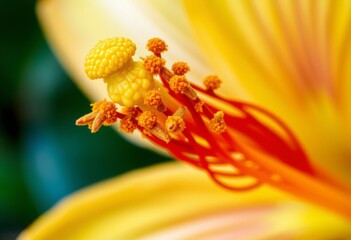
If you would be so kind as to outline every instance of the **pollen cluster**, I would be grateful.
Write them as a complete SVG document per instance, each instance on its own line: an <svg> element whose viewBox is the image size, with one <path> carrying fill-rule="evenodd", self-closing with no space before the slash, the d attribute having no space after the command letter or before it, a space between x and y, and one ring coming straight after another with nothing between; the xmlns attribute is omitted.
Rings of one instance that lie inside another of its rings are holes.
<svg viewBox="0 0 351 240"><path fill-rule="evenodd" d="M175 134L177 134L181 132L185 129L185 124L183 118L179 116L169 116L166 121L165 123L166 129L169 132Z"/></svg>
<svg viewBox="0 0 351 240"><path fill-rule="evenodd" d="M150 111L144 111L138 118L138 124L147 130L151 130L152 129L156 126L157 122L157 118L156 114Z"/></svg>
<svg viewBox="0 0 351 240"><path fill-rule="evenodd" d="M210 120L209 127L211 130L212 131L216 133L221 133L225 131L226 127L226 125L224 121L224 115L223 111L219 111L215 113L213 118Z"/></svg>
<svg viewBox="0 0 351 240"><path fill-rule="evenodd" d="M99 42L94 46L86 57L84 65L84 69L88 77L91 79L103 78L108 76L124 66L132 57L135 54L136 48L135 44L130 40L126 38L117 38L110 38Z"/></svg>
<svg viewBox="0 0 351 240"><path fill-rule="evenodd" d="M165 64L165 60L162 58L155 55L149 55L151 56L147 56L144 60L144 64L145 70L153 74L159 74L164 66Z"/></svg>
<svg viewBox="0 0 351 240"><path fill-rule="evenodd" d="M172 77L169 82L170 87L175 93L179 93L184 94L187 90L188 86L189 88L189 83L184 76L178 76L176 75Z"/></svg>
<svg viewBox="0 0 351 240"><path fill-rule="evenodd" d="M117 120L118 119L117 108L115 104L111 102L109 102L104 99L104 100L91 104L92 108L92 112L94 112L99 113L103 115L105 119L103 123L106 126L113 125Z"/></svg>
<svg viewBox="0 0 351 240"><path fill-rule="evenodd" d="M220 86L222 82L219 78L218 76L214 75L210 75L206 77L205 77L203 81L203 82L205 86L206 90L213 90L211 91L218 89Z"/></svg>
<svg viewBox="0 0 351 240"><path fill-rule="evenodd" d="M131 116L129 115L121 119L119 127L121 131L122 131L126 133L130 134L134 132L138 125L137 121Z"/></svg>
<svg viewBox="0 0 351 240"><path fill-rule="evenodd" d="M152 52L156 55L158 55L165 51L167 51L168 47L166 43L162 40L158 38L153 38L149 40L147 44L147 49Z"/></svg>
<svg viewBox="0 0 351 240"><path fill-rule="evenodd" d="M183 62L177 62L172 65L172 70L175 75L180 75L178 76L184 75L191 70L190 69L190 68L187 63Z"/></svg>
<svg viewBox="0 0 351 240"><path fill-rule="evenodd" d="M144 104L146 104L148 106L155 108L159 107L162 103L162 97L160 92L156 90L152 90L148 92L147 92L144 99Z"/></svg>

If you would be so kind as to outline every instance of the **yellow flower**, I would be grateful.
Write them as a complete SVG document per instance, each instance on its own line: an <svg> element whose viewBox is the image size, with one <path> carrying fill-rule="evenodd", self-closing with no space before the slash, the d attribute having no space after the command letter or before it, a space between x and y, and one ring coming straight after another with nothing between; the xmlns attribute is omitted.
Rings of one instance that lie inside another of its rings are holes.
<svg viewBox="0 0 351 240"><path fill-rule="evenodd" d="M245 104L239 110L251 117L250 111L255 111L254 131L245 129L244 134L251 132L253 141L237 134L238 128L230 122L226 124L226 116L219 110L209 123L216 132L230 131L242 141L238 145L256 161L235 163L246 173L251 174L263 183L269 183L285 192L266 186L243 192L229 192L212 185L206 177L192 169L178 164L168 164L140 171L90 188L70 197L36 222L20 236L24 239L272 239L315 239L346 238L351 236L350 167L348 142L350 142L351 99L349 95L351 72L349 66L351 59L351 47L348 43L351 17L351 1L243 1L164 1L84 1L39 1L38 12L46 34L60 58L85 92L96 101L106 97L104 82L87 80L82 64L88 51L98 40L117 35L129 38L136 42L138 56L147 56L141 48L150 37L159 36L165 40L171 50L164 54L167 62L186 60L192 69L186 77L193 83L214 72L219 75L223 81L215 96L235 97L255 102L282 118L301 141L310 158L306 157L287 129L280 127L286 135L275 138L265 126L276 131L278 121L264 110ZM195 101L198 97L191 92L192 86L182 76L175 76L169 79L171 89ZM147 131L166 142L173 141L155 129L158 125L154 121ZM206 115L204 102L198 101L194 107L202 115ZM163 61L156 59L161 65L152 65L165 80L169 75L162 75ZM263 152L282 157L278 160L265 157L258 162ZM291 193L311 202L302 203L287 193ZM283 139L282 147L292 152L282 151L274 144ZM243 160L240 154L233 152L232 159ZM223 102L217 107L230 112ZM187 124L182 123L181 131L187 131ZM267 146L257 155L258 146ZM228 187L227 183L218 181L223 187ZM255 169L257 162L263 168ZM222 143L226 137L218 137ZM101 124L108 119L100 119ZM266 177L267 172L273 174Z"/></svg>

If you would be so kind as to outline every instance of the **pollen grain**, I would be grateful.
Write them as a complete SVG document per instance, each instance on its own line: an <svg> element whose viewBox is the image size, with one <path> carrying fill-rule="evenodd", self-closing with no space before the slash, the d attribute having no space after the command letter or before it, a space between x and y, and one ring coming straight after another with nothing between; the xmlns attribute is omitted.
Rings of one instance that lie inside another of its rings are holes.
<svg viewBox="0 0 351 240"><path fill-rule="evenodd" d="M154 113L150 111L145 111L140 115L139 115L138 119L138 123L139 125L147 130L151 130L152 129L156 126L157 122L157 115Z"/></svg>
<svg viewBox="0 0 351 240"><path fill-rule="evenodd" d="M187 63L183 62L177 62L172 65L172 70L175 75L180 75L178 76L184 75L191 70L190 69L190 68Z"/></svg>
<svg viewBox="0 0 351 240"><path fill-rule="evenodd" d="M165 60L162 58L155 55L149 55L151 56L147 56L144 60L144 66L145 70L153 74L159 74L164 66L165 64Z"/></svg>
<svg viewBox="0 0 351 240"><path fill-rule="evenodd" d="M206 77L205 77L203 81L203 82L205 86L206 90L210 90L213 91L219 88L222 82L219 78L218 76L214 75L210 75Z"/></svg>
<svg viewBox="0 0 351 240"><path fill-rule="evenodd" d="M147 43L147 49L155 54L159 56L162 52L164 52L168 50L168 47L166 43L162 39L158 38L151 38L153 39L149 39Z"/></svg>
<svg viewBox="0 0 351 240"><path fill-rule="evenodd" d="M210 121L209 126L210 130L216 133L221 133L225 131L226 129L226 125L224 119L224 115L223 111L219 111L215 113L213 118Z"/></svg>

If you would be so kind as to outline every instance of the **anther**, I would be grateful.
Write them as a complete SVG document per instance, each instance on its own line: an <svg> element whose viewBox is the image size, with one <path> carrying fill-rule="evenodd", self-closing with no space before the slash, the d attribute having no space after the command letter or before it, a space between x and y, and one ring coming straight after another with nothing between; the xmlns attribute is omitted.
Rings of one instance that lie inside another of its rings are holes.
<svg viewBox="0 0 351 240"><path fill-rule="evenodd" d="M185 107L180 107L172 116L168 116L166 122L165 121L166 130L171 133L176 134L180 133L181 132L185 129L185 124L183 119L184 117L185 111Z"/></svg>
<svg viewBox="0 0 351 240"><path fill-rule="evenodd" d="M158 38L153 38L149 40L148 39L147 48L148 50L152 52L156 55L159 56L162 52L167 51L168 47L166 43L162 40Z"/></svg>
<svg viewBox="0 0 351 240"><path fill-rule="evenodd" d="M180 75L178 76L185 75L188 71L189 73L190 69L187 63L183 62L177 62L172 65L172 70L175 75Z"/></svg>
<svg viewBox="0 0 351 240"><path fill-rule="evenodd" d="M146 130L146 133L150 133L162 140L168 143L171 139L171 137L165 129L157 122L157 118L156 114L150 111L145 111L141 114L140 114L137 120L138 120L138 124Z"/></svg>
<svg viewBox="0 0 351 240"><path fill-rule="evenodd" d="M213 132L217 133L221 133L225 131L226 129L226 125L224 119L224 115L223 111L219 111L215 113L213 118L210 120L209 127Z"/></svg>
<svg viewBox="0 0 351 240"><path fill-rule="evenodd" d="M195 111L200 113L204 111L203 110L204 101L201 100L197 102L194 106Z"/></svg>
<svg viewBox="0 0 351 240"><path fill-rule="evenodd" d="M159 74L164 66L165 64L165 60L162 58L155 55L150 55L143 59L144 63L144 66L145 70L153 74Z"/></svg>
<svg viewBox="0 0 351 240"><path fill-rule="evenodd" d="M137 124L138 126L136 119L131 116L132 115L127 115L127 116L122 119L121 119L119 127L120 130L126 133L130 134L133 133L137 128Z"/></svg>
<svg viewBox="0 0 351 240"><path fill-rule="evenodd" d="M214 75L210 75L206 77L205 77L203 81L204 84L207 91L208 90L213 91L219 88L222 82L218 77L219 76Z"/></svg>
<svg viewBox="0 0 351 240"><path fill-rule="evenodd" d="M158 111L163 112L166 110L166 106L163 103L161 93L157 90L151 90L145 94L144 100L144 104L153 108L157 109Z"/></svg>
<svg viewBox="0 0 351 240"><path fill-rule="evenodd" d="M116 105L114 103L110 102L109 102L104 99L104 100L96 102L92 104L91 103L92 108L92 112L83 116L76 121L76 125L80 126L84 125L88 125L91 130L92 134L93 133L97 132L102 125L108 126L111 125L115 124L118 118L118 114Z"/></svg>
<svg viewBox="0 0 351 240"><path fill-rule="evenodd" d="M157 122L157 115L154 113L150 111L144 111L138 118L138 123L139 125L147 130L150 130L155 127L155 126Z"/></svg>
<svg viewBox="0 0 351 240"><path fill-rule="evenodd" d="M172 77L171 78L169 81L170 88L176 93L184 94L192 100L194 100L197 98L197 94L191 86L190 84L184 76L178 76L176 75Z"/></svg>

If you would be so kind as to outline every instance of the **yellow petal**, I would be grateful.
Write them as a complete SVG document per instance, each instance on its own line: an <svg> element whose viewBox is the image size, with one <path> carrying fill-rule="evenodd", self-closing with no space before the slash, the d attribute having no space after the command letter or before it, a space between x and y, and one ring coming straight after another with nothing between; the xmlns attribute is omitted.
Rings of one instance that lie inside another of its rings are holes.
<svg viewBox="0 0 351 240"><path fill-rule="evenodd" d="M224 82L223 87L230 89L232 83L239 82L254 101L275 113L291 127L301 140L316 164L323 166L351 184L351 178L348 170L351 166L348 160L351 154L348 144L351 140L350 115L351 109L350 84L351 72L350 68L351 58L351 47L349 43L351 35L351 2L330 0L312 1L299 0L295 1L280 1L266 0L234 1L226 0L222 1L197 0L193 1L184 1L190 19L198 40L218 74L222 75Z"/></svg>
<svg viewBox="0 0 351 240"><path fill-rule="evenodd" d="M340 237L350 236L349 222L339 218L332 214L317 208L302 204L282 193L267 187L263 187L256 190L243 193L232 193L219 188L209 181L206 176L198 171L183 165L173 163L169 163L130 173L120 178L113 179L96 185L81 191L65 199L21 234L19 240L34 239L32 240L48 239L83 240L108 239L205 239L226 234L232 236L242 236L238 239L270 239L278 236L287 237L291 239L312 239L327 239L331 236ZM165 238L161 236L170 236Z"/></svg>

